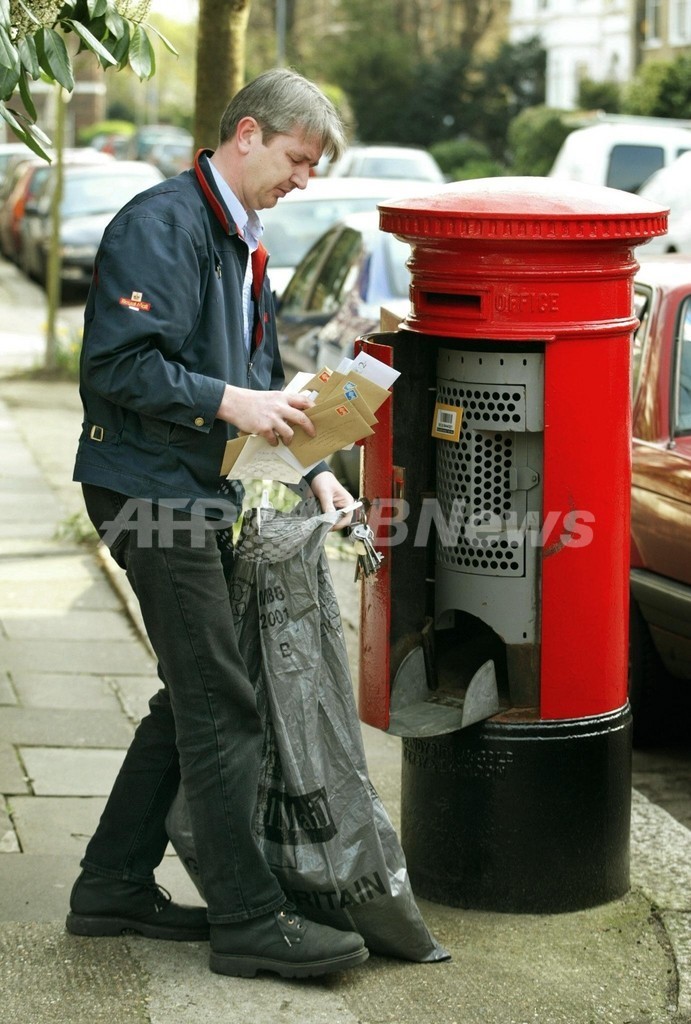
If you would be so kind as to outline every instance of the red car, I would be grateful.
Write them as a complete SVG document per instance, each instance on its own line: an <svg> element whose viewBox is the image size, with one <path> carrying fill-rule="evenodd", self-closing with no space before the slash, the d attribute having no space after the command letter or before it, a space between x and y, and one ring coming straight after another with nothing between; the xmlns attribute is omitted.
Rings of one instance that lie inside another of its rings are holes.
<svg viewBox="0 0 691 1024"><path fill-rule="evenodd" d="M641 265L635 284L636 313L641 321L633 341L633 472L631 544L630 693L637 739L653 739L664 724L665 704L660 698L660 687L676 680L691 680L691 258L675 254L648 258L642 248L638 254Z"/></svg>

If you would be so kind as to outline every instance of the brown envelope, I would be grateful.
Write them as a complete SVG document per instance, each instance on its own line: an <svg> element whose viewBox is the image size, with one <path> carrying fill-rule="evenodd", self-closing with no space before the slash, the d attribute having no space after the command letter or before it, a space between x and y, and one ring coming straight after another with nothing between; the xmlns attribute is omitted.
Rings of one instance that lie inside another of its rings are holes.
<svg viewBox="0 0 691 1024"><path fill-rule="evenodd" d="M366 422L353 401L344 400L323 406L317 404L306 412L314 424L317 432L315 437L311 437L300 427L295 427L294 436L289 448L293 455L305 466L313 464L349 444L373 433L372 427Z"/></svg>
<svg viewBox="0 0 691 1024"><path fill-rule="evenodd" d="M344 374L333 371L327 383L323 384L315 403L324 401L335 393L343 397L347 397L344 390L345 385L352 383L360 397L363 398L373 412L377 410L390 395L390 391L377 384L355 371Z"/></svg>

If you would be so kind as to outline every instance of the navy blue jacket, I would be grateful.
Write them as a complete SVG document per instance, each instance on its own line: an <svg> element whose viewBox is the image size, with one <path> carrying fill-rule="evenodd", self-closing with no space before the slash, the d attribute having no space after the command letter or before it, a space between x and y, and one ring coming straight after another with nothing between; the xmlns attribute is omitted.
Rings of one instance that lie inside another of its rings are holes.
<svg viewBox="0 0 691 1024"><path fill-rule="evenodd" d="M96 258L94 276L87 302L80 374L84 419L73 479L155 501L168 499L207 502L219 493L221 467L226 440L236 435L236 428L215 418L227 383L260 390L281 389L285 379L277 345L272 294L266 275L267 252L261 245L253 257L254 322L249 356L244 345L241 295L248 253L215 184L206 153L201 153L192 169L149 188L129 202L107 226Z"/></svg>

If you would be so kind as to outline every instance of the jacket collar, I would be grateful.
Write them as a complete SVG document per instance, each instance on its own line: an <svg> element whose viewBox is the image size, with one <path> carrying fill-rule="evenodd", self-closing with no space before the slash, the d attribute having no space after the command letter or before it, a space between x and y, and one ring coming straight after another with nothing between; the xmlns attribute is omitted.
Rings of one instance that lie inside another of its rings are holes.
<svg viewBox="0 0 691 1024"><path fill-rule="evenodd" d="M209 159L213 154L213 150L200 149L195 156L194 169L196 177L208 203L217 219L221 224L224 230L228 234L238 233L237 226L230 216L228 211L220 195L209 166Z"/></svg>
<svg viewBox="0 0 691 1024"><path fill-rule="evenodd" d="M214 154L212 150L200 149L195 156L194 169L198 181L206 199L214 214L227 234L239 234L237 226L231 217L221 197L209 166L209 157ZM252 281L252 292L255 303L259 303L269 255L264 245L260 241L257 248L251 255L253 276ZM263 325L260 318L255 325L253 344L254 349L261 343L263 336Z"/></svg>

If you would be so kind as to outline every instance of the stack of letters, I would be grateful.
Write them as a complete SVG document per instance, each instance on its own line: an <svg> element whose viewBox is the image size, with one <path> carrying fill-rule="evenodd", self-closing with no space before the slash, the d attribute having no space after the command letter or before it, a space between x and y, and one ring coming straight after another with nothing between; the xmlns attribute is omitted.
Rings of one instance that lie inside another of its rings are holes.
<svg viewBox="0 0 691 1024"><path fill-rule="evenodd" d="M377 422L375 412L389 396L389 389L400 374L368 353L362 352L353 359L344 360L334 371L325 368L315 375L299 372L286 387L286 392L307 394L315 404L305 412L316 428L316 437L311 437L298 426L289 447L280 442L272 447L262 436L245 435L227 442L221 474L232 479L273 479L295 484L320 461L336 451L348 447L372 433Z"/></svg>

